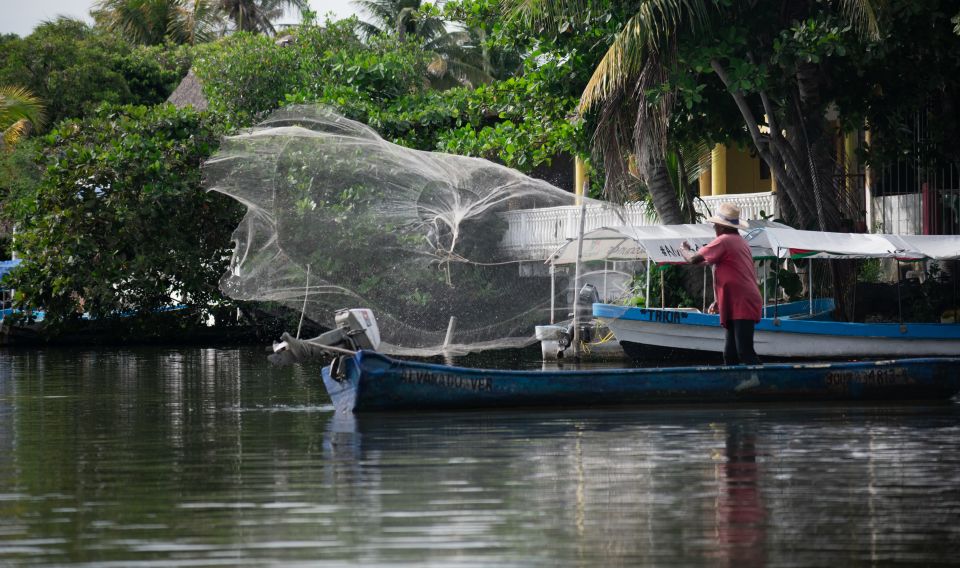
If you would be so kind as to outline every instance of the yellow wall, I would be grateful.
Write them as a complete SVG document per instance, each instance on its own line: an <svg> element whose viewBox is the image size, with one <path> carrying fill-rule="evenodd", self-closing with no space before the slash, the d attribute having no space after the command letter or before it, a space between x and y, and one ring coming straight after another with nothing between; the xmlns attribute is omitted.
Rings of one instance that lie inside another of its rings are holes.
<svg viewBox="0 0 960 568"><path fill-rule="evenodd" d="M771 175L766 179L760 179L760 158L751 157L749 152L732 147L716 146L711 153L711 165L700 177L700 196L732 194L757 193L775 191L775 182Z"/></svg>
<svg viewBox="0 0 960 568"><path fill-rule="evenodd" d="M757 193L771 191L771 179L760 179L760 160L756 157L751 157L748 152L735 148L727 148L727 177L726 182L728 194Z"/></svg>

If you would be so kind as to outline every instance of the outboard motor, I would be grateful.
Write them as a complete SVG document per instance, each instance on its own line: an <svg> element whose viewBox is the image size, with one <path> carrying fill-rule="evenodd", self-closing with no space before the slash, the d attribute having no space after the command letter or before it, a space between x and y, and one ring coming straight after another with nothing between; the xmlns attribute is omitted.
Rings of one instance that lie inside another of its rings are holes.
<svg viewBox="0 0 960 568"><path fill-rule="evenodd" d="M272 353L268 358L273 363L283 365L305 360L325 353L336 352L352 352L360 350L376 350L380 344L379 328L371 309L339 309L335 314L335 328L311 339L300 340L284 332L279 343L274 343Z"/></svg>
<svg viewBox="0 0 960 568"><path fill-rule="evenodd" d="M577 306L577 317L576 319L579 323L579 337L581 342L589 342L593 340L593 310L592 305L600 301L599 294L594 286L588 283L584 285L578 293ZM572 323L565 331L559 335L558 340L559 350L557 355L558 359L563 357L563 351L572 344L574 336L574 326Z"/></svg>

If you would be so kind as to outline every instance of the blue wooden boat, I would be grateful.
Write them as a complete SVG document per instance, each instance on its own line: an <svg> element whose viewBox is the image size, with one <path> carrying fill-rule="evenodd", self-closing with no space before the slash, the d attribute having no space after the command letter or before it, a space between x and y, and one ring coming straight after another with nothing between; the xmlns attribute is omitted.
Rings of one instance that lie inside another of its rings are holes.
<svg viewBox="0 0 960 568"><path fill-rule="evenodd" d="M773 364L758 366L699 366L666 368L527 371L464 368L394 359L376 352L362 350L354 354L342 356L322 371L324 384L337 410L343 412L506 407L633 405L675 403L704 403L892 400L897 401L947 399L960 392L960 358L933 358L844 363Z"/></svg>

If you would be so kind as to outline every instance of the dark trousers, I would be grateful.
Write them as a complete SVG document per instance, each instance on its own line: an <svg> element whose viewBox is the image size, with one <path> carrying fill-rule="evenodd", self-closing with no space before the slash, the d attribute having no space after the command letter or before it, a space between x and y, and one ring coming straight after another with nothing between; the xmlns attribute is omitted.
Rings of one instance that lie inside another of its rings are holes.
<svg viewBox="0 0 960 568"><path fill-rule="evenodd" d="M757 365L762 364L754 350L754 332L755 322L751 320L731 320L727 322L724 352L724 361L726 365Z"/></svg>

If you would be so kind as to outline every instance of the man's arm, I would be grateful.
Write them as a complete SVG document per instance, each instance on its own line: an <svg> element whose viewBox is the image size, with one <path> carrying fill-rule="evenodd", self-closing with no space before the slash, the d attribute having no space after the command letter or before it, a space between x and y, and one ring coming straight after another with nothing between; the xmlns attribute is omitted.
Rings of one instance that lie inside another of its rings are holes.
<svg viewBox="0 0 960 568"><path fill-rule="evenodd" d="M699 264L704 262L705 260L701 255L692 251L688 242L684 241L680 252L684 259L690 264Z"/></svg>

